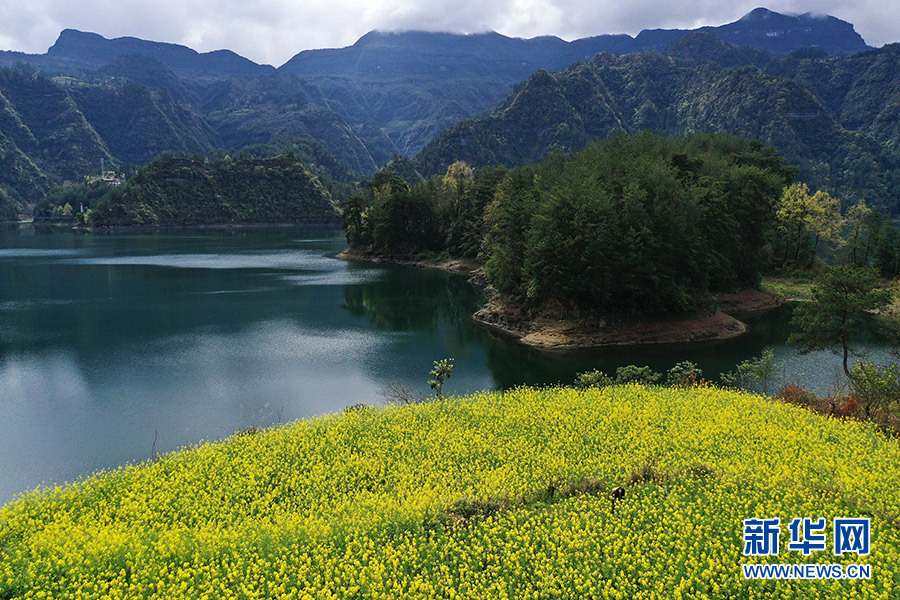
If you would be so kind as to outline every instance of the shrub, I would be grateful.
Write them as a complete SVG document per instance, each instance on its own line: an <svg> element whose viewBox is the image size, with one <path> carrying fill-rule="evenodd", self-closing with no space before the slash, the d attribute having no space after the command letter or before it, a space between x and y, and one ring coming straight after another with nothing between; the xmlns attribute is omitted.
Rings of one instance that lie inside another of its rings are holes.
<svg viewBox="0 0 900 600"><path fill-rule="evenodd" d="M839 412L842 416L857 417L861 415L862 411L862 404L857 396L851 396L844 399L840 406Z"/></svg>
<svg viewBox="0 0 900 600"><path fill-rule="evenodd" d="M443 387L447 379L451 376L453 368L453 358L449 358L438 361L434 361L432 370L430 372L432 379L428 382L430 387L436 392L437 399L443 398Z"/></svg>
<svg viewBox="0 0 900 600"><path fill-rule="evenodd" d="M678 363L667 372L666 385L670 387L691 387L700 383L702 376L702 370L694 363L690 361L683 361Z"/></svg>
<svg viewBox="0 0 900 600"><path fill-rule="evenodd" d="M851 370L851 383L855 394L862 402L865 408L866 417L871 417L871 409L878 410L887 407L900 399L900 365L879 365L869 362L859 362Z"/></svg>
<svg viewBox="0 0 900 600"><path fill-rule="evenodd" d="M775 398L788 403L806 406L817 399L814 393L806 389L799 386L795 382L791 382L782 386L775 394Z"/></svg>
<svg viewBox="0 0 900 600"><path fill-rule="evenodd" d="M647 385L654 385L660 380L661 374L655 372L648 366L639 367L634 365L627 366L618 368L616 372L616 383L620 384L637 383Z"/></svg>
<svg viewBox="0 0 900 600"><path fill-rule="evenodd" d="M753 381L762 386L762 393L767 395L768 385L775 373L775 359L773 349L766 346L758 357L746 360L738 364L735 370L720 374L720 381L723 386L734 389L750 389Z"/></svg>
<svg viewBox="0 0 900 600"><path fill-rule="evenodd" d="M594 388L602 388L613 384L614 382L612 378L604 373L594 368L593 370L584 372L577 375L574 384L574 386L581 389Z"/></svg>

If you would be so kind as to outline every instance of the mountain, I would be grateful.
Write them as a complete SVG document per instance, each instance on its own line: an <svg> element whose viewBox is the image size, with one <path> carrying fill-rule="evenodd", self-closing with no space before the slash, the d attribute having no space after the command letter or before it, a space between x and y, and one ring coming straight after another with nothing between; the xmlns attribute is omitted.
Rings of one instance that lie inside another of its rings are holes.
<svg viewBox="0 0 900 600"><path fill-rule="evenodd" d="M158 92L130 81L117 84L87 82L64 77L52 78L31 68L21 66L13 69L0 68L0 166L0 216L10 217L13 204L16 212L29 212L27 207L39 199L54 185L100 171L101 160L109 167L124 163L144 163L167 149L188 152L207 152L220 144L218 138L205 122L190 110L175 101L165 90Z"/></svg>
<svg viewBox="0 0 900 600"><path fill-rule="evenodd" d="M621 54L651 50L663 51L682 38L698 32L744 48L734 51L743 58L726 62L723 66L760 65L800 48L815 47L837 57L870 49L849 23L833 17L816 17L809 14L789 16L758 8L734 23L695 30L645 30L633 38L627 35L601 35L568 42L550 35L531 39L510 38L494 32L465 35L416 31L394 32L372 31L347 48L301 51L278 69L280 73L293 74L317 84L348 118L366 121L383 130L402 153L415 154L440 131L457 121L487 111L507 94L514 84L540 69L560 70L577 61L588 60L600 51Z"/></svg>
<svg viewBox="0 0 900 600"><path fill-rule="evenodd" d="M110 190L87 212L87 223L96 226L125 225L180 225L234 223L337 222L338 215L331 202L332 198L323 183L293 154L285 154L267 159L222 160L209 162L163 155L138 170L128 183Z"/></svg>
<svg viewBox="0 0 900 600"><path fill-rule="evenodd" d="M718 53L707 36L695 35L693 44L673 45L678 58L650 52L616 56L605 52L560 72L537 71L484 116L455 124L426 146L414 161L417 169L424 175L442 172L453 162L463 159L473 166L500 164L511 166L539 161L551 148L578 149L593 139L607 137L618 132L635 132L647 129L666 136L708 131L758 139L777 148L789 161L800 166L800 178L817 188L830 189L848 202L858 198L900 212L900 166L897 151L900 135L896 107L900 94L900 53L895 45L839 59L816 53L790 57L765 65L724 68L716 61L698 66L697 55L708 61ZM725 46L718 49L726 58L734 54Z"/></svg>
<svg viewBox="0 0 900 600"><path fill-rule="evenodd" d="M0 70L0 219L30 213L30 207L54 185L99 171L102 159L108 167L145 163L167 151L206 154L216 148L239 148L282 140L319 140L339 160L334 172L372 173L398 151L382 131L366 123L349 121L329 108L329 101L315 85L270 71L261 75L242 75L203 81L182 79L160 61L143 55L125 54L95 71L52 76L26 64ZM335 160L323 156L321 163Z"/></svg>
<svg viewBox="0 0 900 600"><path fill-rule="evenodd" d="M302 51L278 69L255 63L228 50L200 53L184 46L126 37L112 39L67 28L45 55L0 51L0 163L10 166L0 173L0 204L20 211L52 185L96 170L102 157L110 166L144 162L165 151L206 153L215 148L315 140L324 144L342 165L338 170L369 174L397 154L413 156L445 130L475 125L458 123L490 111L522 81L541 71L558 71L605 51L607 57L642 51L666 54L678 73L666 75L684 87L681 101L691 105L690 92L705 93L699 75L710 62L728 68L751 66L779 81L797 78L798 86L808 91L840 127L866 135L858 145L865 160L886 139L896 139L897 122L889 102L880 95L891 85L891 61L874 58L866 79L845 72L843 56L868 48L850 24L832 17L786 16L759 8L734 23L695 30L646 30L637 35L601 35L568 42L551 36L528 39L510 38L493 32L469 35L419 32L370 32L349 48ZM515 162L542 156L548 140L575 148L606 129L560 117L568 130L539 133L531 148L504 150L487 138L482 153L497 155L483 162ZM646 72L635 80L636 115L622 115L619 127L626 130L654 120L653 110L671 116L667 98L654 98L666 80L654 81L655 72ZM522 123L529 121L552 123L557 112L592 108L549 104L547 113L528 116L516 108L520 138L530 139ZM709 105L706 120L689 117L689 109L679 111L680 125L667 122L661 132L716 124L716 105ZM428 171L446 158L430 149L416 165ZM814 169L841 167L831 159L816 159ZM541 87L540 78L530 80L527 97ZM721 128L753 132L755 125Z"/></svg>
<svg viewBox="0 0 900 600"><path fill-rule="evenodd" d="M779 14L764 8L757 8L735 22L716 27L709 26L691 30L643 30L634 38L625 34L588 37L568 42L553 36L543 36L530 39L510 38L494 32L467 35L417 31L388 32L371 31L353 45L345 48L301 51L280 67L278 71L308 77L339 77L367 81L386 81L431 76L447 77L492 75L519 80L540 68L555 70L603 51L619 54L650 50L663 50L679 39L693 32L707 32L732 45L750 47L780 58L799 48L820 48L832 56L845 56L870 49L851 24L831 16L816 17L810 13L792 16Z"/></svg>
<svg viewBox="0 0 900 600"><path fill-rule="evenodd" d="M274 71L273 67L255 63L229 50L223 50L201 53L182 45L149 41L131 37L108 39L95 33L83 32L72 29L64 29L54 44L44 55L33 55L8 51L0 52L0 64L10 65L19 62L26 62L50 70L69 72L76 70L95 70L123 55L136 54L153 58L165 65L182 78L222 78L236 75L259 74Z"/></svg>
<svg viewBox="0 0 900 600"><path fill-rule="evenodd" d="M735 22L716 27L708 26L693 30L670 30L658 29L641 31L634 40L632 51L663 50L680 38L694 31L712 33L721 40L734 45L751 47L768 53L776 57L782 57L800 48L820 48L832 56L847 56L870 49L851 24L835 17L810 13L795 15L785 15L758 7Z"/></svg>
<svg viewBox="0 0 900 600"><path fill-rule="evenodd" d="M0 72L0 93L5 99L6 121L15 125L12 129L4 129L3 133L40 168L64 178L71 177L94 170L99 166L101 158L111 162L112 156L99 135L86 118L66 87L39 73L26 69L2 70Z"/></svg>
<svg viewBox="0 0 900 600"><path fill-rule="evenodd" d="M865 133L897 152L900 148L900 45L895 43L873 51L861 53L845 59L833 59L821 53L809 52L796 52L784 60L770 65L767 70L772 74L791 79L810 91L825 108L847 129Z"/></svg>
<svg viewBox="0 0 900 600"><path fill-rule="evenodd" d="M252 144L266 143L275 139L306 138L320 140L353 171L360 173L372 173L398 150L382 131L367 122L344 116L340 110L335 110L331 101L318 86L296 77L272 74L258 76L235 77L209 84L197 90L200 98L196 108L207 120L220 137L224 146L238 148Z"/></svg>
<svg viewBox="0 0 900 600"><path fill-rule="evenodd" d="M762 8L757 8L735 22L718 27L704 27L700 31L710 31L725 42L740 46L747 46L763 50L777 57L782 57L801 48L819 48L833 56L847 56L870 49L854 28L852 24L830 15L817 15L809 12L793 16L787 16Z"/></svg>

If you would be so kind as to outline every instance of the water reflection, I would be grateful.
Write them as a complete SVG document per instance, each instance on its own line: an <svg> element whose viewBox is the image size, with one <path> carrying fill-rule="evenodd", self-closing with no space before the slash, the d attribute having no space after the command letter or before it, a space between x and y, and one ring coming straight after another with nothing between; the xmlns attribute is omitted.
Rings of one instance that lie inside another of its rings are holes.
<svg viewBox="0 0 900 600"><path fill-rule="evenodd" d="M99 469L149 458L154 438L160 451L228 435L248 425L267 425L335 411L359 402L375 403L387 382L402 380L424 392L432 361L453 356L457 365L445 391L458 393L528 384L569 383L579 372L597 367L611 373L624 364L647 364L660 371L688 358L713 376L773 345L781 371L818 390L829 391L837 358L827 352L801 357L785 346L789 313L774 312L755 323L750 334L734 341L706 346L634 348L548 353L529 348L474 324L471 318L481 299L462 277L436 271L341 261L332 257L345 246L340 231L306 230L244 230L118 235L90 235L5 227L0 230L0 503L37 484L70 480ZM871 352L886 352L869 344Z"/></svg>
<svg viewBox="0 0 900 600"><path fill-rule="evenodd" d="M382 277L365 285L345 286L343 308L354 317L363 318L380 330L395 331L433 331L444 322L466 322L478 307L479 299L477 292L462 277L436 271L427 271L411 268L394 268L388 270Z"/></svg>

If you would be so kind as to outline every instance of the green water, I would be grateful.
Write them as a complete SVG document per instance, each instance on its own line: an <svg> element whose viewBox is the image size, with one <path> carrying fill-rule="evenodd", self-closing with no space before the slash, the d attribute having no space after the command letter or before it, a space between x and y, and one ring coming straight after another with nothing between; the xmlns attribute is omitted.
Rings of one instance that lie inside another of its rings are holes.
<svg viewBox="0 0 900 600"><path fill-rule="evenodd" d="M425 392L431 361L454 356L456 367L445 391L459 393L521 385L571 382L578 372L597 367L609 371L627 363L648 364L662 371L681 359L691 359L712 376L772 344L779 361L780 376L828 392L839 366L830 352L801 357L785 346L789 315L782 310L754 322L751 333L735 341L705 346L621 349L552 353L533 350L475 325L470 318L481 299L462 277L430 270L346 262L333 258L345 245L341 232L321 229L237 230L178 233L95 235L9 226L0 231L0 504L37 485L69 482L99 469L149 459L154 448L160 453L207 439L219 439L247 426L266 426L340 410L357 402L378 403L385 385L400 380Z"/></svg>

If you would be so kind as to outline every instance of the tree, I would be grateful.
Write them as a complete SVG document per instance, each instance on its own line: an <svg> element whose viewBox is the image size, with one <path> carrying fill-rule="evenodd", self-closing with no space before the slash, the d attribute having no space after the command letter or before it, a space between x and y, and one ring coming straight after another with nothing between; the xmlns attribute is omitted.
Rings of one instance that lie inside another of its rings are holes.
<svg viewBox="0 0 900 600"><path fill-rule="evenodd" d="M627 365L627 366L617 368L616 373L616 384L622 385L632 383L637 383L643 385L656 385L661 377L661 374L655 372L648 366Z"/></svg>
<svg viewBox="0 0 900 600"><path fill-rule="evenodd" d="M866 417L871 417L871 409L878 409L886 407L900 399L900 365L879 365L869 362L860 362L853 367L851 381L855 393L863 402L865 406Z"/></svg>
<svg viewBox="0 0 900 600"><path fill-rule="evenodd" d="M827 349L841 350L843 354L843 371L852 382L853 376L848 366L851 338L855 335L866 333L879 337L896 337L895 331L883 320L879 319L875 311L882 309L890 303L892 298L892 290L879 287L879 280L874 269L852 265L832 267L818 278L812 292L813 300L796 308L791 324L800 329L789 337L788 343L799 346L802 352Z"/></svg>
<svg viewBox="0 0 900 600"><path fill-rule="evenodd" d="M769 347L765 347L758 357L745 360L737 365L734 371L720 374L720 378L723 385L734 388L748 389L751 382L756 381L762 384L763 394L767 395L768 384L775 374L775 360L774 351Z"/></svg>
<svg viewBox="0 0 900 600"><path fill-rule="evenodd" d="M351 195L344 201L339 206L341 213L347 241L353 247L358 247L366 244L363 217L366 206L366 198L361 194L357 193Z"/></svg>
<svg viewBox="0 0 900 600"><path fill-rule="evenodd" d="M897 226L889 222L885 222L879 229L873 252L873 264L879 271L882 277L888 278L892 278L900 272L900 241L900 231Z"/></svg>
<svg viewBox="0 0 900 600"><path fill-rule="evenodd" d="M857 257L859 253L860 239L865 221L865 217L868 210L863 200L861 200L847 210L845 218L846 223L850 230L844 244L847 249L847 261L851 264L857 264Z"/></svg>
<svg viewBox="0 0 900 600"><path fill-rule="evenodd" d="M597 369L580 373L577 375L574 383L574 387L581 389L596 388L600 388L609 386L613 384L613 379L609 376Z"/></svg>
<svg viewBox="0 0 900 600"><path fill-rule="evenodd" d="M690 361L683 361L678 363L672 368L667 373L666 385L670 387L692 387L701 383L702 379L702 370L694 363Z"/></svg>
<svg viewBox="0 0 900 600"><path fill-rule="evenodd" d="M808 186L804 183L795 183L785 189L778 206L776 214L780 229L784 232L786 240L784 262L790 259L795 267L799 266L804 250L809 250L810 236L815 236L811 254L814 257L821 239L828 241L838 240L840 218L839 201L821 190L810 196Z"/></svg>
<svg viewBox="0 0 900 600"><path fill-rule="evenodd" d="M450 378L453 368L453 358L449 358L438 361L434 361L430 374L433 379L429 381L429 385L436 393L437 398L443 398L442 392L445 381Z"/></svg>
<svg viewBox="0 0 900 600"><path fill-rule="evenodd" d="M813 252L816 254L820 240L835 242L840 239L840 201L822 190L815 192L812 198L812 210L807 219L808 228L814 237Z"/></svg>

